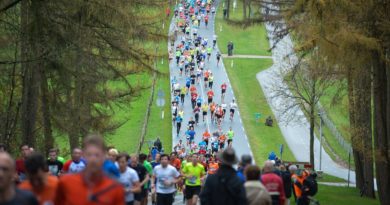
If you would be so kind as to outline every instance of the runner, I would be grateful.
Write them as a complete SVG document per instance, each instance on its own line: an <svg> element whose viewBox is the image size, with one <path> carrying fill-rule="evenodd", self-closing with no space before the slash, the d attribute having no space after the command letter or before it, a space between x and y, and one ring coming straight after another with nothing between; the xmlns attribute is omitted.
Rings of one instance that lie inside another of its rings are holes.
<svg viewBox="0 0 390 205"><path fill-rule="evenodd" d="M55 200L58 183L58 178L49 174L46 170L47 166L46 160L44 156L36 152L31 154L26 158L25 163L26 172L28 180L23 181L19 186L19 188L25 190L30 191L36 195L41 205L53 204Z"/></svg>
<svg viewBox="0 0 390 205"><path fill-rule="evenodd" d="M181 101L182 105L184 105L185 95L186 97L187 91L187 87L185 86L184 85L181 89L180 93Z"/></svg>
<svg viewBox="0 0 390 205"><path fill-rule="evenodd" d="M207 50L207 55L208 63L210 60L211 53L212 51L212 47L208 47Z"/></svg>
<svg viewBox="0 0 390 205"><path fill-rule="evenodd" d="M223 111L222 106L218 106L217 111L216 109L217 124L219 128L221 125L223 115Z"/></svg>
<svg viewBox="0 0 390 205"><path fill-rule="evenodd" d="M224 119L225 117L227 106L227 104L223 102L222 104L221 102L221 106L222 108L223 114L222 118Z"/></svg>
<svg viewBox="0 0 390 205"><path fill-rule="evenodd" d="M228 136L228 147L232 147L232 143L234 135L234 130L233 132L232 127L230 127L229 130L226 135Z"/></svg>
<svg viewBox="0 0 390 205"><path fill-rule="evenodd" d="M195 119L196 124L197 126L199 122L199 118L200 108L198 106L196 106L193 111Z"/></svg>
<svg viewBox="0 0 390 205"><path fill-rule="evenodd" d="M205 174L205 170L203 166L199 163L198 162L198 156L197 154L193 154L191 158L192 158L192 162L185 165L182 171L182 175L184 176L186 180L185 185L186 185L185 196L187 200L187 205L196 205L198 200L198 198L201 188L201 184L204 178L203 178Z"/></svg>
<svg viewBox="0 0 390 205"><path fill-rule="evenodd" d="M209 141L210 136L211 136L207 128L206 129L204 133L203 132L203 136L202 140L205 141L206 145L206 149L208 147Z"/></svg>
<svg viewBox="0 0 390 205"><path fill-rule="evenodd" d="M174 197L174 194L176 191L175 185L179 180L180 173L173 166L169 165L169 156L165 154L161 154L161 164L155 167L153 171L152 184L152 189L154 189L157 194L157 205L172 205Z"/></svg>
<svg viewBox="0 0 390 205"><path fill-rule="evenodd" d="M219 168L219 164L216 162L215 161L214 157L210 157L209 159L208 168L208 175L211 175L216 173Z"/></svg>
<svg viewBox="0 0 390 205"><path fill-rule="evenodd" d="M192 118L191 116L188 122L188 128L195 127L193 126L197 123L193 120L193 116Z"/></svg>
<svg viewBox="0 0 390 205"><path fill-rule="evenodd" d="M236 105L234 98L230 104L230 120L233 121L234 114L235 112L236 107L237 109L237 103Z"/></svg>
<svg viewBox="0 0 390 205"><path fill-rule="evenodd" d="M202 109L203 122L204 122L207 115L208 109L208 105L206 102L202 105L201 109Z"/></svg>
<svg viewBox="0 0 390 205"><path fill-rule="evenodd" d="M217 39L217 35L215 34L213 34L213 48L214 50L216 45ZM219 51L216 53L219 54ZM218 58L217 59L218 61ZM218 63L217 64L218 66Z"/></svg>
<svg viewBox="0 0 390 205"><path fill-rule="evenodd" d="M147 197L147 189L145 189L145 185L149 182L150 177L147 171L147 170L143 164L139 163L139 159L137 155L131 155L130 160L130 165L129 167L133 169L137 172L139 179L140 183L141 191L140 193L136 193L134 197L135 201L137 201L136 203L140 204L143 200L144 202L144 198Z"/></svg>
<svg viewBox="0 0 390 205"><path fill-rule="evenodd" d="M183 118L179 115L177 115L176 120L177 133L177 137L179 137L180 130L181 128L181 124L183 120Z"/></svg>
<svg viewBox="0 0 390 205"><path fill-rule="evenodd" d="M211 122L215 121L214 120L214 118L216 107L216 105L213 101L210 105L210 110Z"/></svg>
<svg viewBox="0 0 390 205"><path fill-rule="evenodd" d="M220 147L219 147L221 150L224 149L226 140L226 138L225 134L221 134L219 137L219 143Z"/></svg>
<svg viewBox="0 0 390 205"><path fill-rule="evenodd" d="M204 18L205 26L207 29L209 17L207 14Z"/></svg>
<svg viewBox="0 0 390 205"><path fill-rule="evenodd" d="M207 92L208 100L208 104L212 103L213 101L213 99L214 93L212 89L211 89Z"/></svg>
<svg viewBox="0 0 390 205"><path fill-rule="evenodd" d="M208 81L210 73L209 69L208 71L207 69L204 73L204 88L206 89L208 85Z"/></svg>
<svg viewBox="0 0 390 205"><path fill-rule="evenodd" d="M213 73L210 72L209 79L208 78L209 82L209 89L212 89L213 85L213 80L214 78Z"/></svg>
<svg viewBox="0 0 390 205"><path fill-rule="evenodd" d="M71 174L78 173L84 170L86 166L86 165L85 161L81 159L82 154L82 150L79 148L74 148L72 154L72 159L67 161L64 165L62 169L62 173L67 173Z"/></svg>
<svg viewBox="0 0 390 205"><path fill-rule="evenodd" d="M95 135L90 135L85 138L83 145L83 151L86 161L88 162L84 171L77 174L71 174L65 175L60 178L56 194L55 205L82 204L88 205L93 204L102 204L103 201L106 204L125 205L125 194L121 184L105 176L102 168L105 157L106 146L102 137Z"/></svg>
<svg viewBox="0 0 390 205"><path fill-rule="evenodd" d="M219 65L220 59L221 57L221 53L220 55L219 50L216 55L217 63L217 68Z"/></svg>
<svg viewBox="0 0 390 205"><path fill-rule="evenodd" d="M125 197L126 205L130 205L134 204L134 193L139 193L141 192L141 188L139 178L136 171L128 166L128 162L130 158L127 154L119 154L117 158L118 166L119 164L120 176L118 182L122 184L124 188L125 192Z"/></svg>
<svg viewBox="0 0 390 205"><path fill-rule="evenodd" d="M224 102L225 92L226 94L227 85L225 81L221 86L221 102Z"/></svg>

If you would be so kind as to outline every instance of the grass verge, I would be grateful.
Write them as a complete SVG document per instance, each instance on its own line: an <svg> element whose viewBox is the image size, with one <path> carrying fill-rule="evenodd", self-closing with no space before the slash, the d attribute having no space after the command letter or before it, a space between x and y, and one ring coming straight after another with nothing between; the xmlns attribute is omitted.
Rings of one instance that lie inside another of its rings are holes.
<svg viewBox="0 0 390 205"><path fill-rule="evenodd" d="M234 54L261 55L270 56L271 52L268 51L269 47L269 44L266 33L265 26L262 24L255 25L244 29L244 28L238 26L232 25L223 20L223 11L222 3L220 3L217 13L216 12L215 29L216 34L218 37L218 46L222 53L227 54L227 45L229 41L233 41L234 45ZM233 10L233 6L231 5L230 20L241 20L243 15L242 14L242 2L238 0L237 4L237 8Z"/></svg>
<svg viewBox="0 0 390 205"><path fill-rule="evenodd" d="M256 77L256 74L272 65L272 60L269 59L223 59L227 71L240 109L241 117L243 121L245 129L249 139L250 143L256 162L260 163L266 160L268 157L269 152L274 151L278 154L280 144L284 144L283 160L290 161L294 161L294 158L284 139L276 121L273 127L264 126L265 117L271 115L275 119ZM261 113L262 115L259 122L255 122L255 113ZM230 67L232 60L234 60L234 68Z"/></svg>

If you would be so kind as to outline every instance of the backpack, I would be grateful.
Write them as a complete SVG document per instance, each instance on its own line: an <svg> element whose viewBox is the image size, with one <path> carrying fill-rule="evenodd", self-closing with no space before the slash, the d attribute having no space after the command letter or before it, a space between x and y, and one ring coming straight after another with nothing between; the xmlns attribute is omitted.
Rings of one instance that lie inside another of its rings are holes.
<svg viewBox="0 0 390 205"><path fill-rule="evenodd" d="M318 186L315 176L312 175L312 174L308 176L303 182L303 189L304 191L307 187L309 190L304 193L307 193L305 194L309 196L313 196L317 193L318 189Z"/></svg>

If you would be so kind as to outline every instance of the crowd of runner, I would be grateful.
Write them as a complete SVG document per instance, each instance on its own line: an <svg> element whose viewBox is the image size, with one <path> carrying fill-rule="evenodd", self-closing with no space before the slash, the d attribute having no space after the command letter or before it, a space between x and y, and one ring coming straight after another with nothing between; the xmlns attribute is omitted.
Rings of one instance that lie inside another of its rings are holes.
<svg viewBox="0 0 390 205"><path fill-rule="evenodd" d="M235 134L232 125L225 131L222 125L227 122L232 124L237 105L234 99L226 101L225 95L230 86L225 82L215 85L213 69L218 69L222 55L216 50L217 35L210 39L200 36L199 28L207 28L211 17L215 15L216 7L214 0L183 0L176 6L173 19L175 23L174 34L177 40L172 42L169 52L169 59L174 62L177 71L171 80L172 92L172 122L175 127L177 143L169 155L165 154L160 139L156 140L149 153L130 154L106 147L104 141L99 135L86 136L82 148L73 148L69 161L59 157L59 149L51 149L46 157L27 145L21 146L21 157L15 160L0 146L0 205L24 204L29 205L97 205L104 204L117 205L128 204L145 205L149 203L160 205L171 205L179 192L183 194L183 204L196 205L200 199L201 204L260 204L289 204L289 198L293 195L298 205L309 204L309 198L316 193L316 184L312 174L293 165L286 166L272 154L261 169L253 163L250 155L242 155L239 163L232 145ZM191 113L184 113L184 103L191 103ZM188 122L183 122L185 114L190 116ZM216 58L216 63L212 64L209 58ZM220 99L215 97L215 92L220 92ZM185 84L180 84L180 79L185 79ZM201 140L196 142L196 136L201 136ZM209 130L208 122L215 131ZM199 134L194 130L203 130ZM170 15L168 8L165 14ZM238 162L238 169L234 168Z"/></svg>

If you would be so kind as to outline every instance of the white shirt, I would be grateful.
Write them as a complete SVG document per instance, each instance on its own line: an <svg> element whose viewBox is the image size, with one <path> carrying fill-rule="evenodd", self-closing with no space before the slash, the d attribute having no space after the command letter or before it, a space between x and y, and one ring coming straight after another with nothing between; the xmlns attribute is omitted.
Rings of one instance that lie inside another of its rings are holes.
<svg viewBox="0 0 390 205"><path fill-rule="evenodd" d="M124 187L126 191L125 192L125 201L128 202L134 201L134 193L130 192L131 191L127 192L127 190L129 190L133 188L134 183L139 182L139 178L137 172L133 169L129 167L127 167L126 171L122 173L120 173L120 176L118 180Z"/></svg>
<svg viewBox="0 0 390 205"><path fill-rule="evenodd" d="M232 109L236 109L237 108L237 104L232 102L230 104L230 108Z"/></svg>
<svg viewBox="0 0 390 205"><path fill-rule="evenodd" d="M176 168L170 165L167 165L167 167L163 168L162 165L158 165L154 168L153 173L153 174L156 178L157 182L156 187L156 191L157 193L168 194L174 193L176 190L174 182L173 184L172 182L170 186L167 186L163 183L166 181L171 182L175 181L173 180L181 175L180 174L176 169Z"/></svg>
<svg viewBox="0 0 390 205"><path fill-rule="evenodd" d="M217 35L214 34L213 36L213 40L215 40L216 42L217 38Z"/></svg>

